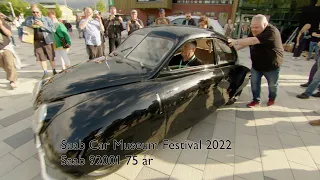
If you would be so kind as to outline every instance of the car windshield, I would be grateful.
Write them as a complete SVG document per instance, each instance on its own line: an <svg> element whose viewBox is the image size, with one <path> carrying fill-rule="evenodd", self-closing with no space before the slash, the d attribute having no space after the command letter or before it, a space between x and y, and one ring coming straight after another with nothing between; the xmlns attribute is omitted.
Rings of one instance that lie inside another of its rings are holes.
<svg viewBox="0 0 320 180"><path fill-rule="evenodd" d="M172 40L163 38L163 37L148 36L129 54L127 58L134 61L140 62L141 64L153 67L159 64L164 57L168 54L174 45L174 43Z"/></svg>
<svg viewBox="0 0 320 180"><path fill-rule="evenodd" d="M115 52L115 54L119 55L124 57L125 56L138 44L141 42L144 37L144 35L135 34L133 35L132 35L125 39L125 41L120 44L117 48Z"/></svg>

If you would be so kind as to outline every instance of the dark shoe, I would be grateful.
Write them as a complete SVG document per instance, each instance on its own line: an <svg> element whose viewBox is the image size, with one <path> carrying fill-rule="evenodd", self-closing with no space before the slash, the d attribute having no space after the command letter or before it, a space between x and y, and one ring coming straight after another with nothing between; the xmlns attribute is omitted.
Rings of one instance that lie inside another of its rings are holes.
<svg viewBox="0 0 320 180"><path fill-rule="evenodd" d="M297 98L304 99L309 99L309 96L307 94L303 93L301 94L296 96Z"/></svg>
<svg viewBox="0 0 320 180"><path fill-rule="evenodd" d="M54 69L53 74L54 75L58 74L57 73Z"/></svg>
<svg viewBox="0 0 320 180"><path fill-rule="evenodd" d="M252 108L257 105L260 106L260 102L254 101L250 102L252 103L247 104L247 107Z"/></svg>
<svg viewBox="0 0 320 180"><path fill-rule="evenodd" d="M308 87L309 85L309 83L304 83L306 84L302 84L299 86L304 87Z"/></svg>
<svg viewBox="0 0 320 180"><path fill-rule="evenodd" d="M266 104L269 106L271 106L275 104L275 100L273 99L269 99L268 103Z"/></svg>
<svg viewBox="0 0 320 180"><path fill-rule="evenodd" d="M234 104L237 100L236 98L232 98L230 99L229 99L227 103L226 104L226 105L230 105Z"/></svg>
<svg viewBox="0 0 320 180"><path fill-rule="evenodd" d="M312 95L314 97L320 97L320 91Z"/></svg>
<svg viewBox="0 0 320 180"><path fill-rule="evenodd" d="M309 125L316 126L320 126L320 120L315 120L308 122L311 124Z"/></svg>

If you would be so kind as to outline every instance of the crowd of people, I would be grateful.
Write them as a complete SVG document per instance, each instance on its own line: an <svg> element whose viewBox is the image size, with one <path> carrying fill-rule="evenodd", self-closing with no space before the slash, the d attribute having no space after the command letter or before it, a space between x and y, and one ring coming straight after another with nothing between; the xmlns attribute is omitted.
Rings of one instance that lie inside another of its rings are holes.
<svg viewBox="0 0 320 180"><path fill-rule="evenodd" d="M280 32L276 27L268 23L266 16L259 14L253 17L250 27L250 32L246 38L238 39L231 39L234 29L232 22L228 21L224 28L229 42L229 46L239 50L249 46L252 61L251 76L251 86L253 98L247 107L252 108L261 104L261 79L263 75L268 80L269 95L268 106L274 105L277 97L278 83L280 72L284 57L282 52L284 52ZM67 25L61 20L57 19L54 12L49 12L48 17L43 16L37 4L31 6L33 16L28 17L20 24L16 23L19 30L19 36L23 42L23 27L28 27L33 29L34 35L34 50L37 61L39 61L44 72L43 78L49 77L47 66L48 59L54 74L57 74L56 67L57 63L61 63L62 69L64 70L71 66L67 53L71 45L72 26ZM84 8L84 18L77 19L76 26L79 33L79 37L84 39L88 56L90 60L106 56L105 49L105 43L107 38L109 43L109 54L115 51L117 47L121 44L121 32L126 29L129 35L139 29L144 28L144 24L138 17L138 13L135 9L131 11L131 18L124 27L122 18L117 13L116 7L112 6L109 11L111 15L107 18L102 17L100 12L94 11L90 8ZM309 42L309 53L307 60L312 59L312 52L315 51L315 62L310 72L308 83L300 85L303 87L307 87L306 91L296 97L303 99L307 99L311 96L320 97L320 92L313 94L316 89L320 87L320 71L318 67L320 66L319 54L320 40L320 23L318 29L310 32L311 24L306 24L299 33L293 59L299 58ZM14 51L6 47L10 44L12 35L10 26L1 19L0 22L1 35L0 50L0 66L6 71L8 79L12 88L16 87L17 74L14 63ZM185 44L179 57L169 63L182 66L194 66L201 65L201 61L198 60L194 53L197 46L197 42L190 42ZM159 9L159 16L154 22L155 25L167 25L171 24L170 20L165 16L165 9ZM207 16L201 16L198 22L199 28L214 29L209 25ZM196 26L198 25L189 12L185 14L185 19L182 24L185 25ZM313 125L319 125L320 122L313 122Z"/></svg>

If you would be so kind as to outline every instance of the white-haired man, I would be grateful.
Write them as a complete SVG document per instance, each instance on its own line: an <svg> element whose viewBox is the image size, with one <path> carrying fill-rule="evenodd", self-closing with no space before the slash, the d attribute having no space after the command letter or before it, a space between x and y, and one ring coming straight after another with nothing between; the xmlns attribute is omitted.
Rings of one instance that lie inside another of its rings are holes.
<svg viewBox="0 0 320 180"><path fill-rule="evenodd" d="M266 17L263 15L259 14L254 16L251 22L251 31L248 38L240 39L239 40L229 39L229 45L234 46L238 50L250 46L250 51L252 63L251 76L251 85L253 97L253 101L246 106L250 107L250 108L260 104L261 82L262 75L263 77L264 75L268 82L269 92L269 100L267 104L269 106L273 105L277 96L278 83L280 68L283 62L283 49L281 37L279 30L274 26L269 24Z"/></svg>
<svg viewBox="0 0 320 180"><path fill-rule="evenodd" d="M93 18L93 12L91 8L85 8L84 11L85 15L85 19L80 20L80 26L79 24L80 29L84 31L85 43L86 41L88 55L90 60L103 56L102 42L101 37L101 32L104 32L104 27L101 19L99 15L100 14L96 14L96 19Z"/></svg>

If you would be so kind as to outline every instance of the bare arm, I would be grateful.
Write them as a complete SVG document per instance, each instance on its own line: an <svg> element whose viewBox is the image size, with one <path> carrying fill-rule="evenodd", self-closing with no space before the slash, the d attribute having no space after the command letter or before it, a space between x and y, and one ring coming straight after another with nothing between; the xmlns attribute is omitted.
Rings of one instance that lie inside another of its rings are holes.
<svg viewBox="0 0 320 180"><path fill-rule="evenodd" d="M229 45L232 46L238 46L244 48L251 45L260 44L260 42L258 38L254 37L250 37L246 38L237 40L229 39Z"/></svg>
<svg viewBox="0 0 320 180"><path fill-rule="evenodd" d="M130 21L128 21L126 25L126 29L128 33L130 30Z"/></svg>
<svg viewBox="0 0 320 180"><path fill-rule="evenodd" d="M318 34L314 32L313 34L312 32L312 36L320 38L320 34Z"/></svg>
<svg viewBox="0 0 320 180"><path fill-rule="evenodd" d="M101 18L99 16L100 29L101 32L105 32L104 24L103 23Z"/></svg>
<svg viewBox="0 0 320 180"><path fill-rule="evenodd" d="M302 33L300 31L297 37L297 45L299 45L300 40Z"/></svg>
<svg viewBox="0 0 320 180"><path fill-rule="evenodd" d="M79 23L81 24L79 26L81 30L85 29L90 19L91 18L87 18L85 21Z"/></svg>
<svg viewBox="0 0 320 180"><path fill-rule="evenodd" d="M244 46L237 45L236 47L235 45L235 49L238 51L246 47Z"/></svg>
<svg viewBox="0 0 320 180"><path fill-rule="evenodd" d="M11 30L6 28L1 20L0 21L0 28L5 35L9 37L13 35L12 34Z"/></svg>

